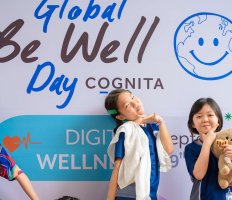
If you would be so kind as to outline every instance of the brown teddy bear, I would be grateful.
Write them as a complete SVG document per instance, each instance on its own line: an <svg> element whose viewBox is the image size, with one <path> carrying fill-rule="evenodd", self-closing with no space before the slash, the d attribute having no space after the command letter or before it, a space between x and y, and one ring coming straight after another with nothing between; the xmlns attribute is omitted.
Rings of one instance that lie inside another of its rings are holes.
<svg viewBox="0 0 232 200"><path fill-rule="evenodd" d="M228 186L232 186L232 162L229 157L226 157L223 152L223 148L222 145L227 144L231 144L232 146L232 128L217 132L216 138L212 146L212 149L214 154L218 159L218 166L219 170L218 177L218 182L221 188L224 189L228 187Z"/></svg>

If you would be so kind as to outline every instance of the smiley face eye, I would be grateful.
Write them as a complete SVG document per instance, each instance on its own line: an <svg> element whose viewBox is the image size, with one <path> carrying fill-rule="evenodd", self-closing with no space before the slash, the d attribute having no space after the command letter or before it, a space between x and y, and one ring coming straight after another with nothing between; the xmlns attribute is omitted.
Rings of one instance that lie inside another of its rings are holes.
<svg viewBox="0 0 232 200"><path fill-rule="evenodd" d="M230 137L226 137L226 140L230 139L228 138Z"/></svg>
<svg viewBox="0 0 232 200"><path fill-rule="evenodd" d="M204 42L203 38L199 38L198 42L200 46L203 46Z"/></svg>
<svg viewBox="0 0 232 200"><path fill-rule="evenodd" d="M216 38L214 38L213 42L214 46L218 46L219 42L220 41Z"/></svg>

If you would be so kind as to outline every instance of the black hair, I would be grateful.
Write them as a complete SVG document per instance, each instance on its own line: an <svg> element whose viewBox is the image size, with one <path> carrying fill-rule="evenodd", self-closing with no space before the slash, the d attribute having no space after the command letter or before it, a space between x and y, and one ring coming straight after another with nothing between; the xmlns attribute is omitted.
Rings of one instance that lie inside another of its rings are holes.
<svg viewBox="0 0 232 200"><path fill-rule="evenodd" d="M128 92L131 93L131 91L124 89L116 89L114 90L113 90L109 93L105 99L105 108L111 116L115 121L116 123L116 127L114 131L116 131L116 130L119 126L123 124L123 122L115 117L119 114L120 114L118 109L118 105L117 103L119 95L124 92ZM110 114L110 111L114 111L116 112L111 112Z"/></svg>
<svg viewBox="0 0 232 200"><path fill-rule="evenodd" d="M63 197L56 199L59 200L81 200L79 198L68 196L63 196Z"/></svg>
<svg viewBox="0 0 232 200"><path fill-rule="evenodd" d="M216 132L221 130L223 125L223 119L221 110L219 106L214 99L210 98L201 98L196 101L195 100L194 104L193 104L189 114L188 123L188 128L192 135L195 134L199 134L199 132L195 129L197 128L193 128L193 116L201 110L203 106L207 104L212 108L216 115L217 116L219 125L218 126L216 130L215 130Z"/></svg>

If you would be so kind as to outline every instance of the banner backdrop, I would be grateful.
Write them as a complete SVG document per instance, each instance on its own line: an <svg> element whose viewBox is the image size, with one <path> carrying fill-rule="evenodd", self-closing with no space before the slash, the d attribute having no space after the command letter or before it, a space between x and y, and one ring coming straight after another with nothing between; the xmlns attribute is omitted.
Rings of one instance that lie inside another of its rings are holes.
<svg viewBox="0 0 232 200"><path fill-rule="evenodd" d="M31 180L41 200L56 199L65 195L77 197L83 200L102 200L106 198L108 183L113 167L106 153L108 145L113 135L114 123L104 110L104 100L108 92L117 88L127 88L142 99L146 114L157 113L163 117L172 136L176 151L171 155L172 169L169 173L161 174L161 181L159 189L159 200L185 200L189 198L192 184L186 168L183 156L185 145L193 140L187 128L188 115L193 102L200 97L212 97L217 101L223 112L225 128L231 127L232 109L231 105L232 39L232 4L230 0L214 1L207 0L199 2L188 0L173 1L161 0L110 0L106 1L94 0L29 0L17 1L10 0L0 3L0 89L1 93L0 104L0 141ZM0 200L26 199L25 195L17 183L0 179Z"/></svg>

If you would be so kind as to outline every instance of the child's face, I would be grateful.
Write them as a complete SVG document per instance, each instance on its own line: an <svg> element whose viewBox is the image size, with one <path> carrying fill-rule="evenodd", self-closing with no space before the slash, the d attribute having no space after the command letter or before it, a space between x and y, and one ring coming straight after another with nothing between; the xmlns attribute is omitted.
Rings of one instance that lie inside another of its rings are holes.
<svg viewBox="0 0 232 200"><path fill-rule="evenodd" d="M215 113L213 109L207 104L205 104L199 112L193 115L193 128L194 128L198 131L200 135L202 134L206 134L210 131L215 131L219 125L218 120L218 118Z"/></svg>
<svg viewBox="0 0 232 200"><path fill-rule="evenodd" d="M123 92L119 95L117 103L117 107L120 113L120 114L115 117L120 120L126 120L133 121L137 119L138 119L139 115L143 115L144 114L144 110L143 106L141 102L137 97L132 94L128 92Z"/></svg>

